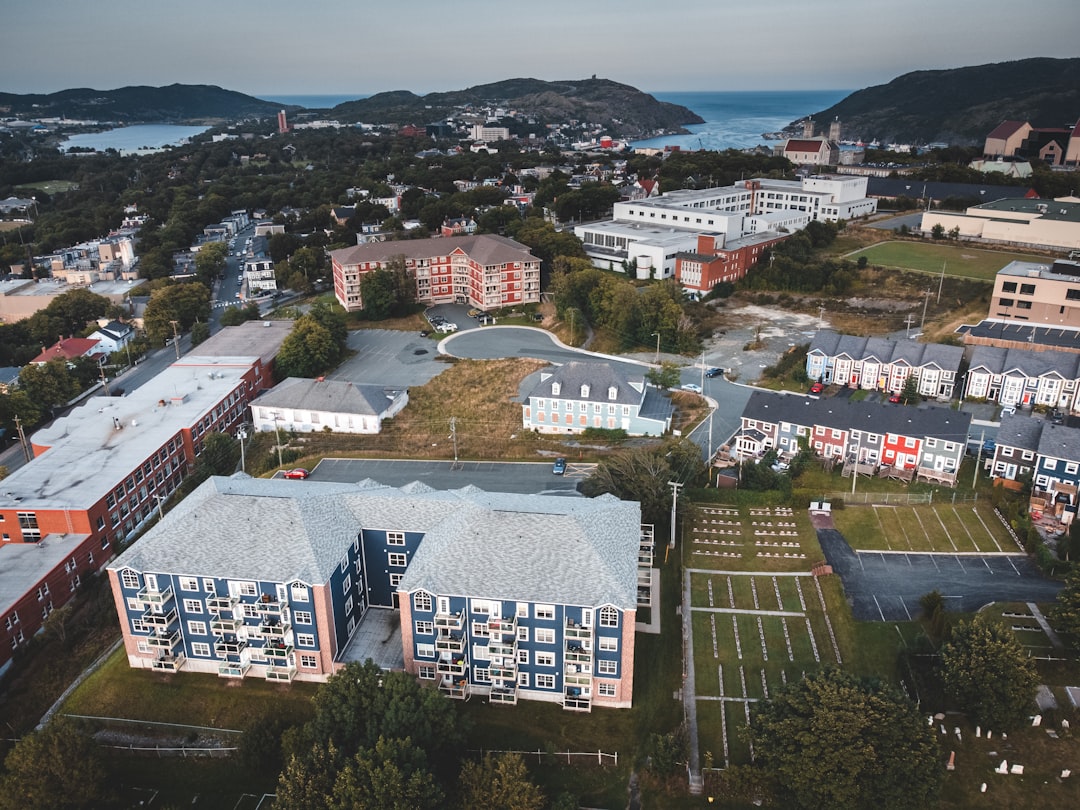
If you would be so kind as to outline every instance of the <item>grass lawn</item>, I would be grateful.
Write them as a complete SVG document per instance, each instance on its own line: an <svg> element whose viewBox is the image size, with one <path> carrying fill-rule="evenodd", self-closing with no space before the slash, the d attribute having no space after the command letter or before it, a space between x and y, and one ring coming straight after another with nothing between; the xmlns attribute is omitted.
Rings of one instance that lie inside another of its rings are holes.
<svg viewBox="0 0 1080 810"><path fill-rule="evenodd" d="M960 503L944 502L914 506L902 505L849 506L832 514L837 528L855 550L875 550L948 553L964 552L991 553L1020 551L987 501Z"/></svg>
<svg viewBox="0 0 1080 810"><path fill-rule="evenodd" d="M857 261L859 257L865 256L871 265L900 268L935 274L940 274L944 263L946 275L992 281L998 270L1013 261L1046 262L1047 258L1028 254L982 250L963 245L898 241L891 241L872 245L848 256L850 261Z"/></svg>
<svg viewBox="0 0 1080 810"><path fill-rule="evenodd" d="M79 184L76 181L55 179L22 184L18 184L17 190L42 190L49 194L62 193L78 187Z"/></svg>

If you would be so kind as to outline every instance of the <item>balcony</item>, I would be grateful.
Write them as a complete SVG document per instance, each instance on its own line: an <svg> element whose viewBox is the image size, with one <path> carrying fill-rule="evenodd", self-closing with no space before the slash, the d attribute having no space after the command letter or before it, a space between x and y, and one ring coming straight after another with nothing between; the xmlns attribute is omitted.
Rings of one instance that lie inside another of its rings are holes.
<svg viewBox="0 0 1080 810"><path fill-rule="evenodd" d="M228 596L212 596L207 599L207 609L212 613L218 613L234 609L239 602L239 598Z"/></svg>
<svg viewBox="0 0 1080 810"><path fill-rule="evenodd" d="M145 606L155 606L162 607L172 601L175 596L171 587L162 591L145 588L139 591L136 598Z"/></svg>
<svg viewBox="0 0 1080 810"><path fill-rule="evenodd" d="M228 678L244 678L250 667L250 663L220 663L218 669L218 673L219 677Z"/></svg>
<svg viewBox="0 0 1080 810"><path fill-rule="evenodd" d="M160 632L147 638L146 642L150 648L170 651L176 648L180 643L181 638L179 629L171 633L165 632Z"/></svg>
<svg viewBox="0 0 1080 810"><path fill-rule="evenodd" d="M284 641L291 631L291 623L275 620L264 620L258 627L258 631L264 638L280 640Z"/></svg>
<svg viewBox="0 0 1080 810"><path fill-rule="evenodd" d="M463 633L454 634L448 633L444 634L440 633L436 640L435 647L438 652L453 653L462 653L465 651L466 641Z"/></svg>
<svg viewBox="0 0 1080 810"><path fill-rule="evenodd" d="M591 664L593 659L592 652L579 645L572 643L568 643L564 659L567 664Z"/></svg>
<svg viewBox="0 0 1080 810"><path fill-rule="evenodd" d="M510 687L492 687L489 694L489 703L508 705L517 705L517 685Z"/></svg>
<svg viewBox="0 0 1080 810"><path fill-rule="evenodd" d="M156 613L151 610L147 611L140 617L144 624L155 629L166 628L176 622L178 618L177 610L174 607L167 612L161 613Z"/></svg>
<svg viewBox="0 0 1080 810"><path fill-rule="evenodd" d="M512 658L516 655L517 647L516 639L511 642L489 640L488 649L488 653L493 659L499 657Z"/></svg>
<svg viewBox="0 0 1080 810"><path fill-rule="evenodd" d="M154 659L152 663L152 669L160 671L177 672L181 670L185 661L185 656L181 653L174 655L161 655Z"/></svg>
<svg viewBox="0 0 1080 810"><path fill-rule="evenodd" d="M568 642L572 640L580 640L591 639L593 634L591 627L585 627L578 624L573 620L567 620L564 635Z"/></svg>
<svg viewBox="0 0 1080 810"><path fill-rule="evenodd" d="M294 646L280 643L273 643L263 648L262 652L267 658L274 662L282 662L289 661L294 651Z"/></svg>
<svg viewBox="0 0 1080 810"><path fill-rule="evenodd" d="M505 637L508 634L516 636L517 628L517 616L509 618L490 617L488 627L491 638Z"/></svg>
<svg viewBox="0 0 1080 810"><path fill-rule="evenodd" d="M296 672L296 667L290 664L288 665L272 665L267 668L265 675L267 681L291 682Z"/></svg>
<svg viewBox="0 0 1080 810"><path fill-rule="evenodd" d="M465 675L468 667L468 663L464 656L442 657L437 663L437 672L444 675L459 676Z"/></svg>
<svg viewBox="0 0 1080 810"><path fill-rule="evenodd" d="M439 691L452 699L466 700L470 695L470 687L467 678L456 678L444 677L440 682L439 687Z"/></svg>
<svg viewBox="0 0 1080 810"><path fill-rule="evenodd" d="M255 605L257 612L263 615L274 616L280 616L287 607L286 604L267 594L263 594L260 600Z"/></svg>
<svg viewBox="0 0 1080 810"><path fill-rule="evenodd" d="M565 667L564 684L567 688L574 687L582 688L587 691L592 686L592 675L588 668L573 664L569 664Z"/></svg>
<svg viewBox="0 0 1080 810"><path fill-rule="evenodd" d="M511 683L516 683L517 676L516 663L505 663L498 665L490 665L488 670L490 679L494 682L501 682L508 681Z"/></svg>
<svg viewBox="0 0 1080 810"><path fill-rule="evenodd" d="M243 625L243 620L234 618L225 618L219 617L211 620L210 625L210 630L212 634L219 636L231 634L235 634Z"/></svg>
<svg viewBox="0 0 1080 810"><path fill-rule="evenodd" d="M462 631L464 624L464 610L457 613L436 613L434 619L434 624L437 629L453 631Z"/></svg>
<svg viewBox="0 0 1080 810"><path fill-rule="evenodd" d="M245 640L234 639L224 639L216 642L214 646L215 654L219 656L240 655L248 646L248 642Z"/></svg>
<svg viewBox="0 0 1080 810"><path fill-rule="evenodd" d="M591 712L591 699L587 690L583 690L577 687L567 687L564 692L562 704L565 710L572 711Z"/></svg>

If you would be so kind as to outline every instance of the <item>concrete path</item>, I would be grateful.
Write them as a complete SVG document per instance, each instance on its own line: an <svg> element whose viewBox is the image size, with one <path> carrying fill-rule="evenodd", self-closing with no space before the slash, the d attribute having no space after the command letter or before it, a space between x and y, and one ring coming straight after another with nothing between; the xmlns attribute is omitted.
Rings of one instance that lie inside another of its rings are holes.
<svg viewBox="0 0 1080 810"><path fill-rule="evenodd" d="M1053 630L1040 610L1034 602L1028 602L1027 606L1035 619L1049 639L1051 643L1056 650L1064 650L1064 645L1057 633Z"/></svg>
<svg viewBox="0 0 1080 810"><path fill-rule="evenodd" d="M696 706L697 701L693 652L693 637L691 601L691 574L687 570L684 574L684 584L682 604L682 626L684 653L684 674L682 696L689 743L688 769L689 773L689 786L691 794L700 795L703 791L703 778L700 766L700 752Z"/></svg>

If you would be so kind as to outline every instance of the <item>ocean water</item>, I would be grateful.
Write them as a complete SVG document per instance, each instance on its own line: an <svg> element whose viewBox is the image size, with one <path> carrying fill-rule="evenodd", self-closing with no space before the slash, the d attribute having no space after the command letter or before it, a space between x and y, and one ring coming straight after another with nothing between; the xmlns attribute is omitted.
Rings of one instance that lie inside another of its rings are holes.
<svg viewBox="0 0 1080 810"><path fill-rule="evenodd" d="M115 149L124 154L156 150L164 147L177 145L190 138L207 131L210 127L161 124L126 126L94 133L83 133L70 136L58 146L62 152L72 147L88 148L101 151L108 149Z"/></svg>
<svg viewBox="0 0 1080 810"><path fill-rule="evenodd" d="M742 149L770 143L761 135L781 130L795 120L828 108L850 94L851 90L821 90L815 91L662 92L651 93L656 99L687 107L704 119L706 123L687 126L692 134L667 136L633 142L634 147L660 147L675 145L688 150L707 149L711 150ZM827 122L820 122L818 129L827 128Z"/></svg>

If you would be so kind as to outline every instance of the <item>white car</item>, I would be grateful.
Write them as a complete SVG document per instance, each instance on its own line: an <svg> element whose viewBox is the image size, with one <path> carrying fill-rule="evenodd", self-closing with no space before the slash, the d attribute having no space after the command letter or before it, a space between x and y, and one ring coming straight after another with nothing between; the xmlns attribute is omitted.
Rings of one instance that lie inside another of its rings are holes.
<svg viewBox="0 0 1080 810"><path fill-rule="evenodd" d="M444 322L435 326L436 331L443 333L450 333L458 331L458 327L455 323L449 322Z"/></svg>
<svg viewBox="0 0 1080 810"><path fill-rule="evenodd" d="M701 386L693 383L682 384L681 388L682 390L700 394L703 392Z"/></svg>

